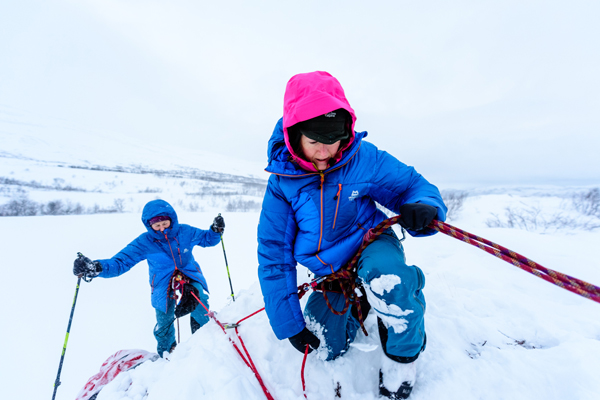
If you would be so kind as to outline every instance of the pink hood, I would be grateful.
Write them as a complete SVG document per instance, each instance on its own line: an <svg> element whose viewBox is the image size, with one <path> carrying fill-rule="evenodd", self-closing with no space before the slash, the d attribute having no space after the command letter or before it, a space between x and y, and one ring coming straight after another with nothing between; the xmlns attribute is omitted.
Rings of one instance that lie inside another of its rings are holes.
<svg viewBox="0 0 600 400"><path fill-rule="evenodd" d="M342 151L351 145L354 139L354 128L356 116L345 96L343 88L336 78L324 71L316 71L308 73L297 74L288 81L284 97L283 129L286 146L297 163L304 169L308 171L317 171L313 165L295 154L290 143L287 128L295 124L341 108L347 110L352 116L351 136L347 146L340 150L335 160L337 162L342 158Z"/></svg>

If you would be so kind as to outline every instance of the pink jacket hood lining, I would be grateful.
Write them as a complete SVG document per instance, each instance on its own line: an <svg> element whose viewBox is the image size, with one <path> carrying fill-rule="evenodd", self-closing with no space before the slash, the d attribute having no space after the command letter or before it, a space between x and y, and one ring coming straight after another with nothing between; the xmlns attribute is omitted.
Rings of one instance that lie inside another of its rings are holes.
<svg viewBox="0 0 600 400"><path fill-rule="evenodd" d="M356 118L355 114L345 96L342 86L336 78L323 70L309 73L298 74L292 77L287 84L284 99L283 130L285 143L294 160L302 168L311 172L317 172L315 166L295 153L290 143L288 132L287 128L298 123L341 108L347 110L352 118L350 137L348 144L339 150L333 162L337 163L342 157L343 151L350 147L354 139L354 129Z"/></svg>

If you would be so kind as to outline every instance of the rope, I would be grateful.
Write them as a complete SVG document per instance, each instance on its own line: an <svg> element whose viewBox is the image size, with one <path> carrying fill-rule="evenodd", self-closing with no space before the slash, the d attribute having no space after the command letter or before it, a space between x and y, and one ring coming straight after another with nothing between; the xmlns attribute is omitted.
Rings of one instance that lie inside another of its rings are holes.
<svg viewBox="0 0 600 400"><path fill-rule="evenodd" d="M245 363L254 373L265 395L268 400L274 400L258 371L237 329L240 322L264 310L263 308L242 319L235 324L235 332L244 350L246 358L235 342L229 337L228 338L237 352ZM224 334L227 334L225 326L217 319L214 313L210 311L196 295L193 291L189 292L207 312L207 315L215 321L222 330Z"/></svg>
<svg viewBox="0 0 600 400"><path fill-rule="evenodd" d="M306 393L306 387L304 375L305 367L306 362L309 351L309 344L306 344L301 370L301 377L303 392L305 398L308 399Z"/></svg>
<svg viewBox="0 0 600 400"><path fill-rule="evenodd" d="M434 220L428 227L477 247L546 281L596 302L600 303L600 287L594 285L587 282L545 267L515 252L486 239L475 235L438 220ZM357 263L364 249L386 230L399 221L400 215L382 221L374 228L370 229L363 237L363 241L357 252L350 262L335 273L316 279L309 283L304 283L298 287L298 295L300 299L310 290L321 290L326 301L328 307L335 315L341 315L345 313L353 302L356 306L362 331L367 335L359 301L354 292L356 285L356 277ZM335 310L328 300L324 283L338 281L345 299L345 305L342 311ZM305 366L308 353L308 344L307 344L301 368L301 378L304 397L307 399L304 374Z"/></svg>
<svg viewBox="0 0 600 400"><path fill-rule="evenodd" d="M513 251L488 240L470 233L438 220L434 220L428 227L477 247L521 269L562 288L594 301L600 303L600 287L594 285L587 282L551 269L546 268L535 262Z"/></svg>
<svg viewBox="0 0 600 400"><path fill-rule="evenodd" d="M357 263L365 248L375 240L380 235L398 221L399 216L393 218L387 219L378 224L375 228L370 229L363 237L363 241L357 252L348 264L332 274L319 278L309 283L305 283L298 288L298 295L300 299L309 289L322 291L325 300L328 307L335 315L344 315L352 304L356 307L359 322L364 335L369 336L364 325L364 319L360 302L356 294ZM325 283L338 281L345 300L344 308L340 311L334 309L327 296L325 287Z"/></svg>
<svg viewBox="0 0 600 400"><path fill-rule="evenodd" d="M364 249L385 231L399 221L400 215L382 221L374 228L369 229L363 238L363 242L355 255L348 264L332 274L316 279L309 283L305 283L298 287L298 295L300 299L309 290L321 290L328 307L335 315L343 315L351 305L355 304L358 312L359 322L362 330L367 335L359 299L355 294L357 273L357 264ZM463 241L479 248L546 281L596 302L600 303L600 288L587 282L545 267L513 251L481 237L472 234L441 221L435 220L427 227ZM346 302L342 311L335 310L328 300L324 283L338 281Z"/></svg>

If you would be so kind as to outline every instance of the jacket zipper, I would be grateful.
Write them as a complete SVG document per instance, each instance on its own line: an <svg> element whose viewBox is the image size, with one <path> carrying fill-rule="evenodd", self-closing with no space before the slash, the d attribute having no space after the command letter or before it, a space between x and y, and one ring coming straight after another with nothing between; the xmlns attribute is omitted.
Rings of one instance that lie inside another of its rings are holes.
<svg viewBox="0 0 600 400"><path fill-rule="evenodd" d="M170 244L170 242L168 238L166 232L164 235L169 247L172 256L173 262L174 260L175 271L179 270L178 269L172 248Z"/></svg>
<svg viewBox="0 0 600 400"><path fill-rule="evenodd" d="M340 182L338 191L335 197L334 196L334 200L337 200L335 213L333 225L332 230L335 230L335 228L337 217L338 210L340 198L340 196L342 188L342 184Z"/></svg>
<svg viewBox="0 0 600 400"><path fill-rule="evenodd" d="M177 243L177 249L180 260L180 264L183 269L184 264L183 266L183 263L182 258L180 250L180 245L178 240L176 236L175 238L174 238Z"/></svg>
<svg viewBox="0 0 600 400"><path fill-rule="evenodd" d="M323 232L323 195L324 179L324 175L323 171L319 171L320 177L320 200L321 198L320 205L321 210L320 215L320 235L318 249L318 253L320 250L322 240Z"/></svg>
<svg viewBox="0 0 600 400"><path fill-rule="evenodd" d="M169 240L167 234L163 232L166 240L168 244L174 263L175 269L175 273L178 269L175 257ZM165 301L165 309L168 309L169 293L170 288L171 284L169 282L169 286L167 289L167 295ZM179 248L178 246L178 250L179 252ZM181 257L180 255L180 259L181 261Z"/></svg>

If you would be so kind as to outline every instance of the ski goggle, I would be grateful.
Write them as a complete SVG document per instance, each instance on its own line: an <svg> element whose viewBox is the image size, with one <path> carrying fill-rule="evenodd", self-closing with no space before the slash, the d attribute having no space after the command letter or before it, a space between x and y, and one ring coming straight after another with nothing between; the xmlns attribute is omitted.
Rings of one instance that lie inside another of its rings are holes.
<svg viewBox="0 0 600 400"><path fill-rule="evenodd" d="M333 111L305 121L302 121L289 128L315 141L329 145L341 140L346 140L349 136L349 125L350 115L345 109L338 109Z"/></svg>

